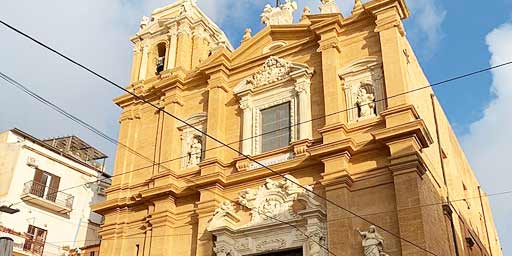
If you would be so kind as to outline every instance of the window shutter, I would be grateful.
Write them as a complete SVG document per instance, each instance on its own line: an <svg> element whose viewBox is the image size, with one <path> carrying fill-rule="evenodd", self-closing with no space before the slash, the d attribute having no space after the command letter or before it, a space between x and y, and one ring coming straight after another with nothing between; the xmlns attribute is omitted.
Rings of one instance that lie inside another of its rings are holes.
<svg viewBox="0 0 512 256"><path fill-rule="evenodd" d="M40 197L43 197L44 193L44 189L45 190L42 184L43 175L43 171L38 169L35 169L35 173L33 181L31 187L31 194L36 195Z"/></svg>
<svg viewBox="0 0 512 256"><path fill-rule="evenodd" d="M60 177L52 175L52 176L49 188L48 193L47 199L51 201L55 202L57 195L60 183Z"/></svg>

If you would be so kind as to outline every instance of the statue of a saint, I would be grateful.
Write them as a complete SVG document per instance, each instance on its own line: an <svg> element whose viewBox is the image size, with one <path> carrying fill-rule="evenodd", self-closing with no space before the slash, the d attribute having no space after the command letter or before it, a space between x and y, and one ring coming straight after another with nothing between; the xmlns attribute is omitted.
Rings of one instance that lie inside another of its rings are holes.
<svg viewBox="0 0 512 256"><path fill-rule="evenodd" d="M192 139L188 153L187 152L188 158L187 167L195 166L198 165L201 160L202 150L202 145L201 140L198 136L194 136Z"/></svg>
<svg viewBox="0 0 512 256"><path fill-rule="evenodd" d="M370 226L368 231L361 231L357 229L362 238L362 245L364 249L364 255L367 256L389 256L384 252L383 245L384 241L382 236L376 231L376 227L372 225L373 226Z"/></svg>
<svg viewBox="0 0 512 256"><path fill-rule="evenodd" d="M375 107L376 107L374 95L372 93L368 93L366 89L362 87L360 87L358 91L356 103L359 109L359 118L363 119L366 118L371 117L376 115L375 112Z"/></svg>

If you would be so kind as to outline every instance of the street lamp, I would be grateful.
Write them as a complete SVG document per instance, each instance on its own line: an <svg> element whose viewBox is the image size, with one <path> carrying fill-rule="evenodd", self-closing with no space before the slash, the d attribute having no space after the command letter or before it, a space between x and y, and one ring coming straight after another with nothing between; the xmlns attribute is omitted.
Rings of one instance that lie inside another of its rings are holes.
<svg viewBox="0 0 512 256"><path fill-rule="evenodd" d="M7 205L3 205L1 206L0 207L0 212L2 212L10 214L14 214L20 211L21 210L12 208L12 205L8 206Z"/></svg>

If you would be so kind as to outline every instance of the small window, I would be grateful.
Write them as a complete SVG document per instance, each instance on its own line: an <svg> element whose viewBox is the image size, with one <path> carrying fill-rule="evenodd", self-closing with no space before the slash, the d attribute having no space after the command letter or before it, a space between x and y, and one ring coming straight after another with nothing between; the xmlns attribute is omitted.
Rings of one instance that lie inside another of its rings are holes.
<svg viewBox="0 0 512 256"><path fill-rule="evenodd" d="M95 252L93 252L95 251L91 252L90 251L89 256L95 256Z"/></svg>
<svg viewBox="0 0 512 256"><path fill-rule="evenodd" d="M156 63L156 74L157 74L161 73L164 69L165 65L166 49L166 45L165 43L161 43L157 45L158 55Z"/></svg>
<svg viewBox="0 0 512 256"><path fill-rule="evenodd" d="M288 146L290 142L291 137L290 126L290 103L285 103L279 105L268 108L261 111L262 121L262 152L265 152L284 147Z"/></svg>

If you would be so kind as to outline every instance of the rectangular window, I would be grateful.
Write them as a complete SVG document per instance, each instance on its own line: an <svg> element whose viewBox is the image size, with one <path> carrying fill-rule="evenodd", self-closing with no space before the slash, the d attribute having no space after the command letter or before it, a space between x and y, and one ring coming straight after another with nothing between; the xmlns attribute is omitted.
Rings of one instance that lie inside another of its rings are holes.
<svg viewBox="0 0 512 256"><path fill-rule="evenodd" d="M24 250L32 253L36 255L42 255L43 253L47 232L46 230L36 227L32 225L29 225L27 233L26 232L27 237L25 240L24 246Z"/></svg>
<svg viewBox="0 0 512 256"><path fill-rule="evenodd" d="M278 105L262 110L261 109L262 125L262 152L265 152L280 148L285 147L289 145L291 139L290 124L290 103L286 103Z"/></svg>

